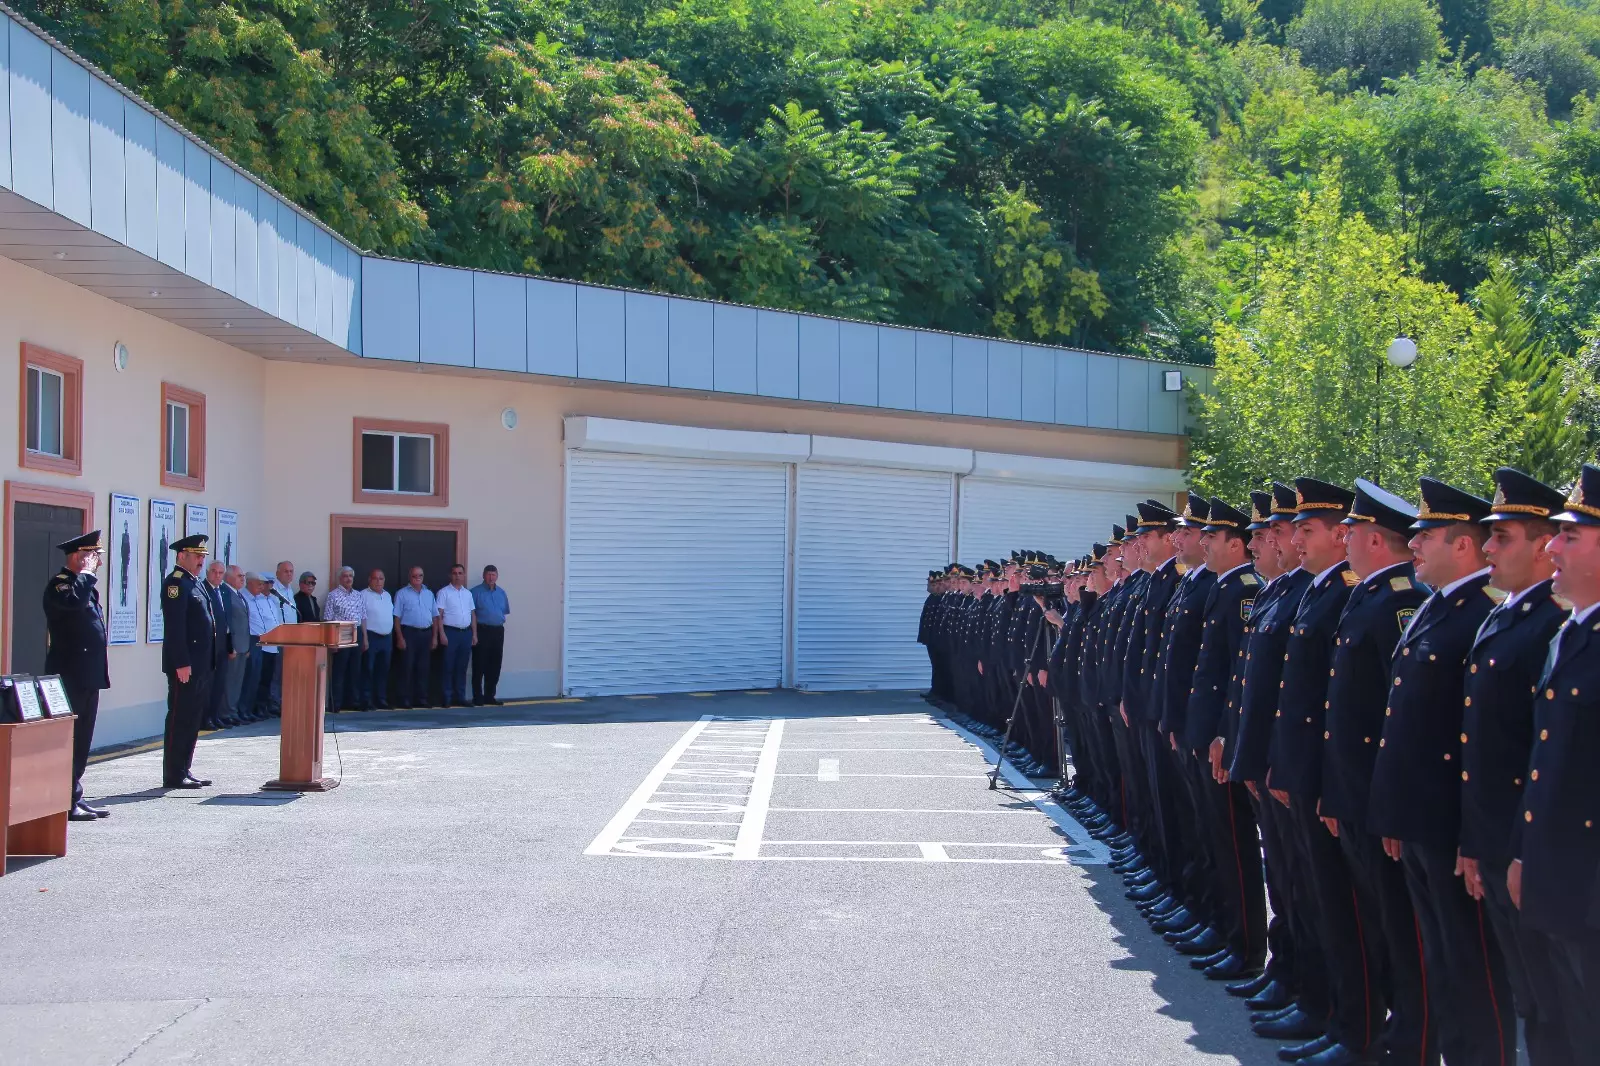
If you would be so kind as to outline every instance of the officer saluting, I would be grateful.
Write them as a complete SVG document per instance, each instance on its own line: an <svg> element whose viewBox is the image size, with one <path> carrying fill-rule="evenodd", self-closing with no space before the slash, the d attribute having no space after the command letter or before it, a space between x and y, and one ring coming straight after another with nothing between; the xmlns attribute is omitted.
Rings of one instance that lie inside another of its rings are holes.
<svg viewBox="0 0 1600 1066"><path fill-rule="evenodd" d="M109 687L106 630L95 581L101 555L101 530L96 530L56 546L67 555L62 569L47 585L42 599L50 638L45 667L47 673L58 674L75 715L72 775L73 806L68 816L72 821L90 821L109 816L110 810L91 807L83 801L82 776L86 767L96 721L100 690Z"/></svg>
<svg viewBox="0 0 1600 1066"><path fill-rule="evenodd" d="M220 657L211 599L196 578L207 554L207 536L198 534L177 540L170 546L176 553L176 567L164 581L161 601L165 630L162 658L168 681L168 708L164 738L164 788L201 788L212 782L195 778L190 771L202 715L207 705L215 669Z"/></svg>

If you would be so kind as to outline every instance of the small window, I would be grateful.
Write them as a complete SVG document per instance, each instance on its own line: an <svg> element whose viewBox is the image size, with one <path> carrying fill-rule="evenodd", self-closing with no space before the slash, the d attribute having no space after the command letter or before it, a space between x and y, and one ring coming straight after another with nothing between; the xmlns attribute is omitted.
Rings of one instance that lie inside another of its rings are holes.
<svg viewBox="0 0 1600 1066"><path fill-rule="evenodd" d="M199 492L204 490L206 435L206 397L201 393L169 383L162 382L162 471L160 481L162 486Z"/></svg>
<svg viewBox="0 0 1600 1066"><path fill-rule="evenodd" d="M166 473L181 477L187 477L189 472L188 442L189 438L189 408L186 404L170 402L167 405L167 428Z"/></svg>
<svg viewBox="0 0 1600 1066"><path fill-rule="evenodd" d="M440 424L357 418L354 422L354 501L414 506L446 506L448 502L448 426Z"/></svg>
<svg viewBox="0 0 1600 1066"><path fill-rule="evenodd" d="M430 435L365 431L362 435L362 487L364 491L424 495L433 495L433 460L434 438Z"/></svg>
<svg viewBox="0 0 1600 1066"><path fill-rule="evenodd" d="M83 364L81 360L45 349L29 343L23 343L21 347L18 420L19 428L19 467L71 475L81 475L81 423Z"/></svg>
<svg viewBox="0 0 1600 1066"><path fill-rule="evenodd" d="M29 365L27 369L27 415L26 420L27 450L36 454L59 458L63 456L63 416L64 378L59 373Z"/></svg>

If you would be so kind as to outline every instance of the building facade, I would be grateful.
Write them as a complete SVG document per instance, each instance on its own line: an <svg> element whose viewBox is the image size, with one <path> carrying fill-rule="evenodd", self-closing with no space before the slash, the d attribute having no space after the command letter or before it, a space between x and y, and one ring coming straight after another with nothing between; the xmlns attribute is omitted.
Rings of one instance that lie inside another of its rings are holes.
<svg viewBox="0 0 1600 1066"><path fill-rule="evenodd" d="M205 530L218 554L253 570L287 560L329 582L338 565L384 569L392 589L415 562L437 586L451 563L497 566L512 601L502 697L763 687L910 687L926 683L926 661L913 641L924 573L956 556L970 562L1020 546L1072 553L1143 499L1181 490L1185 421L1181 380L1205 387L1204 370L1134 359L366 256L0 4L0 353L0 410L17 412L18 451L6 454L0 671L32 672L43 668L42 585L61 561L50 545L83 528L106 528L109 549L100 587L115 641L97 744L159 733L166 694L150 591L171 537Z"/></svg>

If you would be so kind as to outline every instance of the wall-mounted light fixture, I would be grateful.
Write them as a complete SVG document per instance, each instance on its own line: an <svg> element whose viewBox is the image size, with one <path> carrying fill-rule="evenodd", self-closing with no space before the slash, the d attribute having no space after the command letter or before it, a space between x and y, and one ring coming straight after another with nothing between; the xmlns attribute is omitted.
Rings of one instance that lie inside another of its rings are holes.
<svg viewBox="0 0 1600 1066"><path fill-rule="evenodd" d="M1163 392L1181 392L1183 388L1183 372L1179 370L1166 370L1163 376Z"/></svg>

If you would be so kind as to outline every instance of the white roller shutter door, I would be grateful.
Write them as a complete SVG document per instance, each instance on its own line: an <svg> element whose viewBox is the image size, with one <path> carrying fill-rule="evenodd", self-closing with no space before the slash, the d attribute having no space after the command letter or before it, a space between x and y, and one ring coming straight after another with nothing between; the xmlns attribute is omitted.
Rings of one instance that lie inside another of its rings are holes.
<svg viewBox="0 0 1600 1066"><path fill-rule="evenodd" d="M795 684L802 689L922 688L929 684L929 660L915 636L929 570L943 566L950 551L952 486L951 474L809 464L798 466L796 494Z"/></svg>
<svg viewBox="0 0 1600 1066"><path fill-rule="evenodd" d="M571 695L589 695L774 687L782 683L788 516L788 474L785 465L573 451L567 451L567 531L563 684Z"/></svg>
<svg viewBox="0 0 1600 1066"><path fill-rule="evenodd" d="M1152 494L1041 485L1018 480L969 477L960 481L958 560L971 566L985 559L1005 559L1012 550L1039 550L1065 560L1086 553L1094 541L1104 542L1110 537L1112 524L1123 525L1128 514L1136 514L1136 504Z"/></svg>

